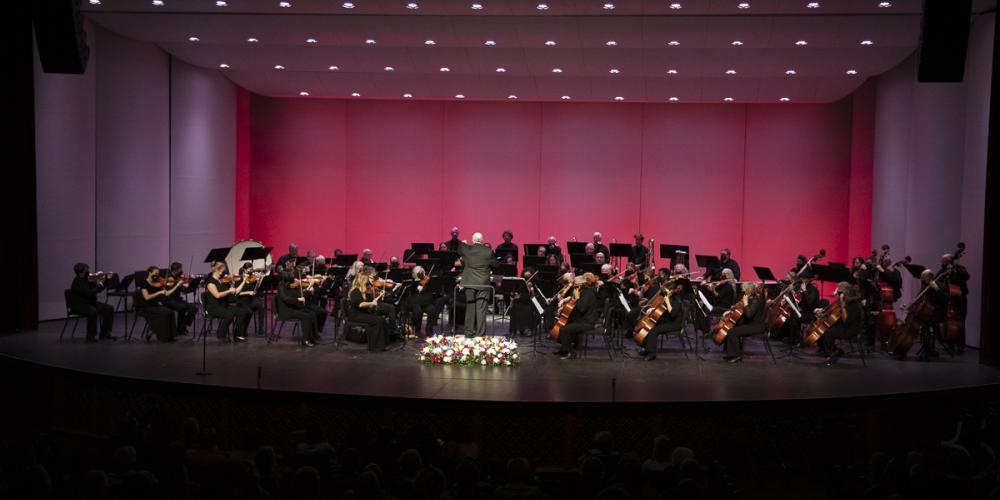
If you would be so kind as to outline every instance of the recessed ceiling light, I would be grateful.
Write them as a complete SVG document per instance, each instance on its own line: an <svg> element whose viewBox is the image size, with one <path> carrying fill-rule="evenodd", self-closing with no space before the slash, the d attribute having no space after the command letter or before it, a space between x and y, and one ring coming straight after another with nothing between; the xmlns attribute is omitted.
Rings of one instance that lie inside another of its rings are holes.
<svg viewBox="0 0 1000 500"><path fill-rule="evenodd" d="M682 8L682 6L680 3L676 2L672 3L671 3L669 7L672 9L677 10Z"/></svg>
<svg viewBox="0 0 1000 500"><path fill-rule="evenodd" d="M506 71L507 70L503 67L498 67L494 70L498 73L505 73Z"/></svg>
<svg viewBox="0 0 1000 500"><path fill-rule="evenodd" d="M786 76L787 75L796 75L797 73L797 71L793 69L789 69L785 71Z"/></svg>
<svg viewBox="0 0 1000 500"><path fill-rule="evenodd" d="M544 3L538 3L536 7L537 10L548 10L549 7L548 4Z"/></svg>
<svg viewBox="0 0 1000 500"><path fill-rule="evenodd" d="M405 98L411 98L414 96L410 93L404 93L403 96Z"/></svg>
<svg viewBox="0 0 1000 500"><path fill-rule="evenodd" d="M888 8L892 6L891 2L887 1L883 1L878 4L878 7L883 8Z"/></svg>
<svg viewBox="0 0 1000 500"><path fill-rule="evenodd" d="M450 70L450 68L446 67L442 67L438 70L441 72L449 72Z"/></svg>
<svg viewBox="0 0 1000 500"><path fill-rule="evenodd" d="M200 38L194 36L190 36L188 39L188 41L193 42L199 42L200 40Z"/></svg>
<svg viewBox="0 0 1000 500"><path fill-rule="evenodd" d="M561 73L564 71L560 68L553 68L552 71L552 73Z"/></svg>
<svg viewBox="0 0 1000 500"><path fill-rule="evenodd" d="M480 3L473 3L472 2L471 7L473 10L481 10L483 9L483 5Z"/></svg>
<svg viewBox="0 0 1000 500"><path fill-rule="evenodd" d="M432 46L436 44L436 43L434 40L430 39L426 40L425 40L424 44L430 46Z"/></svg>
<svg viewBox="0 0 1000 500"><path fill-rule="evenodd" d="M736 6L740 9L749 9L750 7L750 3L748 2L741 2Z"/></svg>
<svg viewBox="0 0 1000 500"><path fill-rule="evenodd" d="M676 40L672 40L668 42L668 45L673 46L679 46L680 44L680 42Z"/></svg>
<svg viewBox="0 0 1000 500"><path fill-rule="evenodd" d="M465 97L465 95L460 93L455 95L455 98L460 99L464 99Z"/></svg>
<svg viewBox="0 0 1000 500"><path fill-rule="evenodd" d="M743 42L739 40L735 40L731 42L731 45L736 46L742 46L743 44Z"/></svg>
<svg viewBox="0 0 1000 500"><path fill-rule="evenodd" d="M165 4L163 0L152 0L152 5L157 6L164 6Z"/></svg>
<svg viewBox="0 0 1000 500"><path fill-rule="evenodd" d="M347 9L351 9L355 8L355 4L352 2L344 2L342 5L342 7Z"/></svg>
<svg viewBox="0 0 1000 500"><path fill-rule="evenodd" d="M223 69L227 69L230 68L230 65L225 63L221 63L220 65L219 63L219 68Z"/></svg>
<svg viewBox="0 0 1000 500"><path fill-rule="evenodd" d="M494 46L496 45L496 41L492 40L486 40L484 43L484 45L489 46Z"/></svg>
<svg viewBox="0 0 1000 500"><path fill-rule="evenodd" d="M799 40L795 42L796 47L797 46L804 46L808 45L808 42L804 40Z"/></svg>
<svg viewBox="0 0 1000 500"><path fill-rule="evenodd" d="M318 43L318 40L314 38L308 38L305 43L314 44Z"/></svg>
<svg viewBox="0 0 1000 500"><path fill-rule="evenodd" d="M366 38L365 43L369 45L374 45L377 43L376 40L372 39L367 39Z"/></svg>
<svg viewBox="0 0 1000 500"><path fill-rule="evenodd" d="M356 92L352 92L351 96L354 97L360 97L361 95L360 93L355 91Z"/></svg>
<svg viewBox="0 0 1000 500"><path fill-rule="evenodd" d="M251 37L247 39L248 44L249 43L257 43L259 40L257 38Z"/></svg>
<svg viewBox="0 0 1000 500"><path fill-rule="evenodd" d="M543 43L547 46L556 46L557 44L557 42L553 40L548 40Z"/></svg>
<svg viewBox="0 0 1000 500"><path fill-rule="evenodd" d="M618 101L623 101L624 99L624 97L622 96L617 96L613 98L615 99L613 100Z"/></svg>
<svg viewBox="0 0 1000 500"><path fill-rule="evenodd" d="M279 70L284 70L285 68L286 67L280 64L278 64L274 66L274 69Z"/></svg>
<svg viewBox="0 0 1000 500"><path fill-rule="evenodd" d="M868 39L867 39L860 41L860 44L864 46L868 46L873 45L873 41Z"/></svg>
<svg viewBox="0 0 1000 500"><path fill-rule="evenodd" d="M560 97L562 98L560 99L565 100L570 100L571 98L571 97L567 95L564 95Z"/></svg>
<svg viewBox="0 0 1000 500"><path fill-rule="evenodd" d="M818 2L810 2L806 4L807 8L815 9L820 7L820 3Z"/></svg>
<svg viewBox="0 0 1000 500"><path fill-rule="evenodd" d="M387 72L391 72L394 71L394 67L390 66L386 66L382 69Z"/></svg>
<svg viewBox="0 0 1000 500"><path fill-rule="evenodd" d="M725 97L723 100L726 102L731 102L735 100L731 97Z"/></svg>
<svg viewBox="0 0 1000 500"><path fill-rule="evenodd" d="M227 6L227 2L222 0L217 0L214 4L218 7L225 7Z"/></svg>
<svg viewBox="0 0 1000 500"><path fill-rule="evenodd" d="M783 97L779 98L779 101L784 102L789 102L790 100L790 98L788 97Z"/></svg>
<svg viewBox="0 0 1000 500"><path fill-rule="evenodd" d="M331 71L337 71L340 69L339 66L335 65L332 65L327 68Z"/></svg>
<svg viewBox="0 0 1000 500"><path fill-rule="evenodd" d="M90 5L101 5L101 1L99 0L91 0L89 1Z"/></svg>
<svg viewBox="0 0 1000 500"><path fill-rule="evenodd" d="M848 75L857 75L858 73L858 71L854 69L850 69L846 71L847 76Z"/></svg>
<svg viewBox="0 0 1000 500"><path fill-rule="evenodd" d="M606 3L602 5L605 10L613 10L615 7L616 6L612 3Z"/></svg>
<svg viewBox="0 0 1000 500"><path fill-rule="evenodd" d="M415 10L419 8L419 6L417 3L413 2L410 2L406 4L406 8L411 10Z"/></svg>
<svg viewBox="0 0 1000 500"><path fill-rule="evenodd" d="M616 68L613 68L609 70L610 75L611 74L619 74L620 72L620 70Z"/></svg>
<svg viewBox="0 0 1000 500"><path fill-rule="evenodd" d="M674 75L678 74L678 70L674 69L668 69L666 73L670 75Z"/></svg>
<svg viewBox="0 0 1000 500"><path fill-rule="evenodd" d="M617 42L614 40L609 40L606 42L606 46L617 46Z"/></svg>
<svg viewBox="0 0 1000 500"><path fill-rule="evenodd" d="M299 95L305 97L310 95L308 91L301 91L300 90Z"/></svg>
<svg viewBox="0 0 1000 500"><path fill-rule="evenodd" d="M676 102L679 101L679 98L677 97L672 96L671 98L670 96L668 100L672 102Z"/></svg>
<svg viewBox="0 0 1000 500"><path fill-rule="evenodd" d="M291 7L291 3L286 1L281 1L283 2L279 2L279 6L283 8L289 8Z"/></svg>
<svg viewBox="0 0 1000 500"><path fill-rule="evenodd" d="M725 74L730 75L736 75L737 73L737 71L733 69L729 69L725 71Z"/></svg>
<svg viewBox="0 0 1000 500"><path fill-rule="evenodd" d="M509 99L518 99L517 95L511 94L506 97Z"/></svg>

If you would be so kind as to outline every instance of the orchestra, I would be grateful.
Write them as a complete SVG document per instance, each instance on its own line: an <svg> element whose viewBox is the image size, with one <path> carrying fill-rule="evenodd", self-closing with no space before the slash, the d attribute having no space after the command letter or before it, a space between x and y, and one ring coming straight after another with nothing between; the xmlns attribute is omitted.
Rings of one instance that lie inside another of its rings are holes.
<svg viewBox="0 0 1000 500"><path fill-rule="evenodd" d="M209 276L189 276L180 262L173 262L164 270L152 265L135 281L136 308L148 327L146 338L168 342L186 334L198 321L201 306L219 341L247 342L251 320L258 335L266 334L276 320L300 322L302 347L319 345L329 317L364 325L363 335L353 340L367 343L371 351L382 351L395 340L425 338L439 331L464 329L466 336L485 335L488 311L503 312L510 336L532 336L536 345L548 337L558 343L560 359L574 358L584 337L599 332L607 339L618 339L614 348L627 357L625 338L632 337L638 360L655 360L665 333L681 335L683 341L713 339L721 348L724 360L735 364L744 360L744 342L748 337L782 338L791 352L815 345L829 367L846 354L836 341L848 341L869 353L880 351L902 359L918 344L917 360L939 358L938 347L955 356L964 349L969 271L959 263L966 246L942 255L937 271L914 264L910 257L894 262L888 244L852 259L850 266L821 263L825 250L810 258L800 254L782 279L747 281L728 247L720 250L717 257L698 255L698 264L705 272L689 272L687 251L678 250L670 267L656 267L654 241L637 232L629 252L612 256L599 231L583 248L592 258L570 264L553 235L544 244L526 245L523 255L510 230L504 230L495 251L475 232L471 245L462 240L457 225L447 241L421 246L425 251L377 262L372 250L366 247L355 262L332 261L310 248L301 258L297 243L289 243L287 253L262 268L247 260L232 275L223 261L212 262ZM91 274L87 263L78 263L66 298L69 312L87 318L87 341L113 338L114 310L99 299L107 274ZM911 303L902 304L905 270L920 281ZM516 275L522 285L506 287ZM523 257L524 266L519 275L515 272ZM345 255L339 248L332 255Z"/></svg>

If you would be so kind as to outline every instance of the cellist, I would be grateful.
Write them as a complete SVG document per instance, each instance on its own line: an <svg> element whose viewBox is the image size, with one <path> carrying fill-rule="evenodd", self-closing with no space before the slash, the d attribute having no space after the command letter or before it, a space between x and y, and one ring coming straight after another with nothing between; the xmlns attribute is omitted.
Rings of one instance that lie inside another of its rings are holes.
<svg viewBox="0 0 1000 500"><path fill-rule="evenodd" d="M572 290L569 295L559 301L557 310L562 311L563 307L572 299L576 300L575 306L570 314L567 324L559 329L559 340L561 347L558 353L561 359L568 359L575 356L574 345L578 345L581 338L591 331L600 327L599 321L600 307L597 297L597 286L599 282L593 274L585 272L585 275L574 277Z"/></svg>
<svg viewBox="0 0 1000 500"><path fill-rule="evenodd" d="M921 340L922 346L917 359L925 360L939 356L935 346L935 339L940 339L942 334L941 326L945 318L948 297L947 286L943 285L942 280L937 280L934 271L926 269L920 274L921 286L921 293L925 294L933 307L933 311L930 321L921 328Z"/></svg>
<svg viewBox="0 0 1000 500"><path fill-rule="evenodd" d="M834 295L843 311L839 320L831 326L819 340L822 350L826 355L825 366L831 366L845 353L835 345L835 339L844 339L857 337L862 331L864 320L864 311L861 304L861 297L859 291L848 282L839 282Z"/></svg>
<svg viewBox="0 0 1000 500"><path fill-rule="evenodd" d="M657 288L656 292L664 295L664 302L666 309L658 319L656 325L647 333L639 353L642 361L652 361L656 359L659 334L681 330L683 326L684 314L680 296L683 289L680 279L673 279L663 283Z"/></svg>
<svg viewBox="0 0 1000 500"><path fill-rule="evenodd" d="M741 338L761 333L765 330L764 317L764 302L761 296L761 288L756 282L744 282L741 287L743 294L740 300L744 306L744 311L737 325L731 329L725 339L726 356L723 358L730 363L738 363L742 362L743 347Z"/></svg>

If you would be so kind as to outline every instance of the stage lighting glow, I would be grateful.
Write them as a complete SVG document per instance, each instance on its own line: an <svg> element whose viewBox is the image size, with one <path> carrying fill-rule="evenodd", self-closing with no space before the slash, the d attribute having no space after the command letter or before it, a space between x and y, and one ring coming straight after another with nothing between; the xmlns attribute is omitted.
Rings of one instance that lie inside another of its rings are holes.
<svg viewBox="0 0 1000 500"><path fill-rule="evenodd" d="M731 97L725 97L723 100L726 102L732 102L735 100Z"/></svg>
<svg viewBox="0 0 1000 500"><path fill-rule="evenodd" d="M438 70L441 72L450 72L450 68L446 67L442 67Z"/></svg>
<svg viewBox="0 0 1000 500"><path fill-rule="evenodd" d="M351 96L354 97L359 97L362 95L358 92L352 92Z"/></svg>
<svg viewBox="0 0 1000 500"><path fill-rule="evenodd" d="M348 9L353 9L355 6L355 4L351 2L344 2L342 5L343 8Z"/></svg>
<svg viewBox="0 0 1000 500"><path fill-rule="evenodd" d="M489 46L495 46L496 44L497 43L493 40L486 40L484 43L484 45Z"/></svg>
<svg viewBox="0 0 1000 500"><path fill-rule="evenodd" d="M332 65L327 68L331 71L337 71L340 69L339 66L335 65Z"/></svg>
<svg viewBox="0 0 1000 500"><path fill-rule="evenodd" d="M619 74L620 72L620 70L616 68L613 68L609 70L610 75L611 74Z"/></svg>
<svg viewBox="0 0 1000 500"><path fill-rule="evenodd" d="M864 46L868 46L873 45L873 41L868 39L867 39L860 41L860 44Z"/></svg>
<svg viewBox="0 0 1000 500"><path fill-rule="evenodd" d="M728 75L733 75L737 74L737 71L733 69L730 69L725 72Z"/></svg>
<svg viewBox="0 0 1000 500"><path fill-rule="evenodd" d="M670 9L677 10L681 9L682 7L681 3L677 2L675 2L670 4Z"/></svg>
<svg viewBox="0 0 1000 500"><path fill-rule="evenodd" d="M509 99L518 99L517 95L511 94L506 97Z"/></svg>
<svg viewBox="0 0 1000 500"><path fill-rule="evenodd" d="M674 75L678 74L678 70L674 69L668 69L666 73L670 75Z"/></svg>
<svg viewBox="0 0 1000 500"><path fill-rule="evenodd" d="M248 44L249 43L257 43L259 40L257 38L251 37L247 39Z"/></svg>
<svg viewBox="0 0 1000 500"><path fill-rule="evenodd" d="M560 97L562 98L560 99L565 100L570 100L571 98L571 97L567 95L564 95Z"/></svg>
<svg viewBox="0 0 1000 500"><path fill-rule="evenodd" d="M306 43L311 44L317 44L318 42L318 40L314 38L308 38L307 40L306 38Z"/></svg>
<svg viewBox="0 0 1000 500"><path fill-rule="evenodd" d="M786 76L787 75L796 75L797 73L797 71L793 69L789 69L785 71Z"/></svg>
<svg viewBox="0 0 1000 500"><path fill-rule="evenodd" d="M225 63L221 63L220 65L219 63L219 68L223 69L227 69L230 68L230 65Z"/></svg>
<svg viewBox="0 0 1000 500"><path fill-rule="evenodd" d="M788 97L783 97L779 98L779 101L784 102L789 102L790 100L790 98Z"/></svg>
<svg viewBox="0 0 1000 500"><path fill-rule="evenodd" d="M552 73L561 73L564 71L560 68L553 68L552 71Z"/></svg>
<svg viewBox="0 0 1000 500"><path fill-rule="evenodd" d="M674 96L671 97L670 96L668 100L672 102L676 102L679 101L679 98Z"/></svg>
<svg viewBox="0 0 1000 500"><path fill-rule="evenodd" d="M615 99L613 100L618 101L624 101L624 97L622 96L617 96L613 98Z"/></svg>
<svg viewBox="0 0 1000 500"><path fill-rule="evenodd" d="M286 1L281 1L283 2L279 2L279 7L284 8L289 8L291 7L291 3Z"/></svg>
<svg viewBox="0 0 1000 500"><path fill-rule="evenodd" d="M405 98L411 98L414 96L410 93L404 93L403 96Z"/></svg>
<svg viewBox="0 0 1000 500"><path fill-rule="evenodd" d="M386 66L382 69L387 72L391 72L394 71L394 67L390 66Z"/></svg>
<svg viewBox="0 0 1000 500"><path fill-rule="evenodd" d="M284 70L285 68L286 67L280 64L278 64L274 66L274 69L279 70Z"/></svg>
<svg viewBox="0 0 1000 500"><path fill-rule="evenodd" d="M460 99L464 99L465 97L465 95L460 93L455 95L455 98Z"/></svg>
<svg viewBox="0 0 1000 500"><path fill-rule="evenodd" d="M406 4L406 8L410 10L417 10L419 7L420 6L416 3L414 2L410 2Z"/></svg>
<svg viewBox="0 0 1000 500"><path fill-rule="evenodd" d="M807 8L815 9L820 7L820 3L818 2L810 2L806 4Z"/></svg>
<svg viewBox="0 0 1000 500"><path fill-rule="evenodd" d="M193 42L199 42L200 40L200 38L193 36L192 36L188 38L188 41Z"/></svg>
<svg viewBox="0 0 1000 500"><path fill-rule="evenodd" d="M299 94L301 96L306 97L310 95L308 91L300 91Z"/></svg>
<svg viewBox="0 0 1000 500"><path fill-rule="evenodd" d="M605 3L602 7L606 10L613 10L615 7L616 6L612 3Z"/></svg>
<svg viewBox="0 0 1000 500"><path fill-rule="evenodd" d="M670 46L679 46L680 44L680 42L676 40L672 40L668 42L669 47Z"/></svg>
<svg viewBox="0 0 1000 500"><path fill-rule="evenodd" d="M498 73L505 73L506 71L506 69L502 67L498 67L494 70Z"/></svg>
<svg viewBox="0 0 1000 500"><path fill-rule="evenodd" d="M544 3L538 3L536 7L537 10L548 10L549 7L548 4Z"/></svg>
<svg viewBox="0 0 1000 500"><path fill-rule="evenodd" d="M750 3L748 2L741 2L736 6L740 9L749 9L750 7Z"/></svg>
<svg viewBox="0 0 1000 500"><path fill-rule="evenodd" d="M481 10L483 9L483 5L480 3L474 3L470 5L473 10Z"/></svg>
<svg viewBox="0 0 1000 500"><path fill-rule="evenodd" d="M848 75L857 75L858 73L858 71L854 69L850 69L846 71L847 76Z"/></svg>
<svg viewBox="0 0 1000 500"><path fill-rule="evenodd" d="M743 44L743 42L739 40L735 40L731 42L731 45L736 46L742 46Z"/></svg>
<svg viewBox="0 0 1000 500"><path fill-rule="evenodd" d="M557 44L557 42L553 40L549 40L543 43L547 46L556 46Z"/></svg>
<svg viewBox="0 0 1000 500"><path fill-rule="evenodd" d="M796 47L797 46L804 46L808 45L808 42L805 40L799 40L795 42Z"/></svg>
<svg viewBox="0 0 1000 500"><path fill-rule="evenodd" d="M372 39L370 38L365 40L365 44L371 45L375 45L377 43L375 39Z"/></svg>
<svg viewBox="0 0 1000 500"><path fill-rule="evenodd" d="M426 40L425 40L424 44L428 46L432 46L436 44L436 43L434 40L430 39Z"/></svg>
<svg viewBox="0 0 1000 500"><path fill-rule="evenodd" d="M613 47L613 46L617 46L617 42L614 40L609 40L606 42L606 46Z"/></svg>

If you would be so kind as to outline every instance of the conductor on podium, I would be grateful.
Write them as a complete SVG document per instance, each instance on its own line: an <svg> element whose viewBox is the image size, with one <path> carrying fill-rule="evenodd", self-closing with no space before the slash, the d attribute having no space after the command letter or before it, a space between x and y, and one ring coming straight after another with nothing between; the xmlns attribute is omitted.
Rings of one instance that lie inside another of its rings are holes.
<svg viewBox="0 0 1000 500"><path fill-rule="evenodd" d="M488 301L491 296L490 290L486 289L490 283L491 268L495 265L495 258L491 249L483 245L483 235L477 231L472 237L472 245L462 242L457 245L457 250L464 264L461 276L461 283L463 287L477 287L475 288L465 288L466 299L467 303L465 321L465 335L470 336L480 336L485 334L486 316Z"/></svg>

